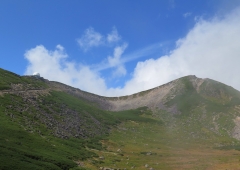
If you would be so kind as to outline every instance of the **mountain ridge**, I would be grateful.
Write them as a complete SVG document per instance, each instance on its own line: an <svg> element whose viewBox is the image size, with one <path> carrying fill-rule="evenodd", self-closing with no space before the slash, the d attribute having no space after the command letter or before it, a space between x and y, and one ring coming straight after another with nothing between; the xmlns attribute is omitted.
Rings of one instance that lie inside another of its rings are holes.
<svg viewBox="0 0 240 170"><path fill-rule="evenodd" d="M240 96L240 92L230 86L224 84L208 78L198 78L194 75L189 75L169 82L165 84L143 91L129 95L122 96L116 97L108 97L102 96L81 90L59 82L54 81L50 81L46 79L42 78L37 78L34 76L21 76L26 77L32 79L36 79L41 81L48 85L48 88L42 89L35 89L35 91L42 90L46 95L50 90L62 91L74 96L88 101L94 103L99 107L104 110L115 111L134 109L146 106L152 109L160 108L161 109L166 109L165 105L169 99L173 99L175 96L176 90L182 89L184 85L183 80L189 81L191 86L194 88L197 93L201 93L201 85L205 83L205 84L209 84L210 82L214 84L222 84L222 85L232 89L236 93ZM22 90L15 84L10 85L16 87L10 87L14 90L10 92L12 93ZM0 96L9 91L0 91ZM10 73L16 76L22 77L14 73ZM33 89L27 89L33 91ZM208 93L204 95L209 95ZM171 110L171 109L167 109L167 110ZM177 109L172 109L173 110Z"/></svg>
<svg viewBox="0 0 240 170"><path fill-rule="evenodd" d="M201 93L201 85L205 83L206 84L212 83L215 84L221 84L233 90L238 94L240 94L240 92L230 86L221 83L207 78L203 79L202 78L198 78L194 75L190 75L171 81L167 83L148 90L143 91L129 95L116 97L109 97L101 96L91 93L83 91L77 88L72 87L58 82L49 81L50 86L54 89L58 89L66 92L77 97L88 100L88 101L96 103L101 108L105 110L116 111L126 110L131 109L135 109L139 107L143 107L146 106L153 109L158 107L160 108L164 108L164 104L168 101L167 97L174 98L174 94L168 94L172 91L176 92L176 89L183 88L184 84L181 80L187 79L191 84L197 93ZM208 93L204 95L209 95Z"/></svg>
<svg viewBox="0 0 240 170"><path fill-rule="evenodd" d="M174 80L162 85L143 91L128 95L116 97L107 97L84 91L59 82L54 81L50 81L41 77L42 78L38 78L34 76L21 76L24 77L31 78L40 80L49 85L49 89L27 89L30 91L37 91L41 90L46 92L50 90L54 90L67 92L67 93L80 98L85 99L91 102L97 103L102 109L107 110L118 111L132 109L145 106L152 107L156 107L157 104L153 105L152 106L152 101L150 102L145 103L151 96L146 99L145 98L145 102L143 101L145 96L156 92L161 94L153 97L158 97L158 101L158 105L162 105L162 103L159 99L161 100L169 91L181 78ZM11 85L12 90L14 91L8 90L0 91L0 95L4 94L5 93L15 93L16 91L20 92L27 91L22 89L17 85ZM184 76L190 79L196 88L199 88L199 86L196 82L196 81L200 82L200 84L205 80L203 79L197 78L196 76L192 75L188 76ZM130 105L129 100L135 100Z"/></svg>

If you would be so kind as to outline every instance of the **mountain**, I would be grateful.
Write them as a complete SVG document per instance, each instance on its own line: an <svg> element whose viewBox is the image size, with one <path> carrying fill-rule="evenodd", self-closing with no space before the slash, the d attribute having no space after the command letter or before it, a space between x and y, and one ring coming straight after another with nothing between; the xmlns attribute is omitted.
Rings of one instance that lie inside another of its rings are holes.
<svg viewBox="0 0 240 170"><path fill-rule="evenodd" d="M240 153L240 92L231 87L210 79L202 79L195 76L186 76L155 88L128 96L114 97L107 97L95 95L61 83L47 80L37 76L20 76L0 68L0 169L140 169L240 169L239 159Z"/></svg>

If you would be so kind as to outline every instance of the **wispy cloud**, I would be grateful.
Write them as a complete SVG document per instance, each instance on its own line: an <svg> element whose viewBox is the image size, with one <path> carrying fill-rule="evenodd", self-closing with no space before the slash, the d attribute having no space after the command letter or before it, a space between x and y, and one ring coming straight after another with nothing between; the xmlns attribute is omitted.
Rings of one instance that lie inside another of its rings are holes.
<svg viewBox="0 0 240 170"><path fill-rule="evenodd" d="M121 46L119 46L115 47L113 56L109 56L108 59L108 65L111 67L116 67L116 71L115 69L114 74L116 76L122 76L126 75L127 72L122 62L121 61L121 57L127 47L127 44L125 43Z"/></svg>
<svg viewBox="0 0 240 170"><path fill-rule="evenodd" d="M190 17L192 13L188 12L186 13L184 13L183 16L185 18L189 17L189 15Z"/></svg>
<svg viewBox="0 0 240 170"><path fill-rule="evenodd" d="M118 33L117 29L114 26L111 32L105 36L98 32L94 30L95 29L91 27L87 29L86 29L84 33L81 37L82 38L77 39L77 41L81 49L82 49L86 52L87 51L91 48L94 47L110 45L119 41L120 39L121 41L121 37Z"/></svg>
<svg viewBox="0 0 240 170"><path fill-rule="evenodd" d="M113 26L112 32L107 35L107 42L109 43L118 42L121 38L121 37L118 33L117 29L114 27Z"/></svg>
<svg viewBox="0 0 240 170"><path fill-rule="evenodd" d="M78 42L81 48L85 51L86 51L92 47L103 46L107 46L113 48L113 54L112 56L108 56L106 61L104 65L108 65L108 68L112 68L115 67L115 71L114 69L113 74L114 78L126 75L127 72L124 66L124 63L121 62L121 57L127 47L127 43L123 43L122 45L117 45L120 43L117 43L121 40L121 36L119 35L117 30L116 27L113 27L111 32L104 36L101 34L97 32L91 27L87 29L86 29L84 33L80 39L78 39ZM96 69L95 69L95 71L100 71Z"/></svg>
<svg viewBox="0 0 240 170"><path fill-rule="evenodd" d="M90 48L92 47L96 47L103 44L104 42L104 37L99 33L94 30L95 29L91 27L87 29L86 29L84 33L81 38L77 39L77 41L80 47L85 51L86 51Z"/></svg>
<svg viewBox="0 0 240 170"><path fill-rule="evenodd" d="M162 42L164 43L159 43L153 44L147 47L145 47L139 50L137 50L133 52L126 54L122 53L121 55L122 56L118 58L118 65L121 65L131 61L146 57L154 56L159 55L163 50L165 54L166 53L165 48L166 45L170 43L168 42ZM92 69L98 71L100 71L114 67L115 65L112 64L108 61L110 60L106 60L101 63L93 65L92 64ZM125 50L127 47L124 48L124 49Z"/></svg>

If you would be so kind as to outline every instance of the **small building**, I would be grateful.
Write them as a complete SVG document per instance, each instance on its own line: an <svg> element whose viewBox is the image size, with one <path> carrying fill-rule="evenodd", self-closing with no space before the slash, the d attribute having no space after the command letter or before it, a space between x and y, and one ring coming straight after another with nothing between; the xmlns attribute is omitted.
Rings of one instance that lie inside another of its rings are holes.
<svg viewBox="0 0 240 170"><path fill-rule="evenodd" d="M40 78L40 73L36 72L35 73L34 71L33 76Z"/></svg>

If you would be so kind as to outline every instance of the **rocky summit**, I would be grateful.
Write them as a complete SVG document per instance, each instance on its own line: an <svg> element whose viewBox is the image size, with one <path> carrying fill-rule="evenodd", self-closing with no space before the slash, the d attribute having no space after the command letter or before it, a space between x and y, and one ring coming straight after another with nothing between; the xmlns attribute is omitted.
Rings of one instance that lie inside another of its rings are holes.
<svg viewBox="0 0 240 170"><path fill-rule="evenodd" d="M202 79L192 75L180 78L158 87L127 96L115 97L103 97L80 90L61 83L47 80L38 76L20 76L0 68L0 169L75 169L115 169L159 170L166 169L240 169L239 159L240 153L240 92L229 86L210 79Z"/></svg>

